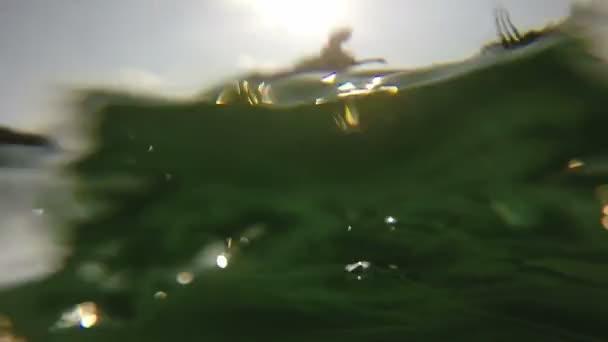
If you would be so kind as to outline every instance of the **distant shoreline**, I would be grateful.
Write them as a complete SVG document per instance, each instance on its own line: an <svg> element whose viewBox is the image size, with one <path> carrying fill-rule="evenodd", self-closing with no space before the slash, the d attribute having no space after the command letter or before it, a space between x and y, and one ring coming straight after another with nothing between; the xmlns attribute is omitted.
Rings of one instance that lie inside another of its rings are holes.
<svg viewBox="0 0 608 342"><path fill-rule="evenodd" d="M5 127L0 127L0 145L20 145L27 146L46 147L50 147L54 145L53 141L45 135L18 131Z"/></svg>

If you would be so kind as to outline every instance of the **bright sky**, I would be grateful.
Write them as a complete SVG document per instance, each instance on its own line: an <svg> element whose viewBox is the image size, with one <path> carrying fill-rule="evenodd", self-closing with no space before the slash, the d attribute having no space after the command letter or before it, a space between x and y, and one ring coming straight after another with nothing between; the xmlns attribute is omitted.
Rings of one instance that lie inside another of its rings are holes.
<svg viewBox="0 0 608 342"><path fill-rule="evenodd" d="M201 89L250 67L267 67L287 65L302 56L316 53L332 27L346 24L354 28L354 35L348 47L359 57L385 57L394 67L412 67L465 57L478 50L481 45L496 38L492 10L499 0L188 0L0 0L0 123L33 130L44 128L58 112L53 96L58 84L69 82L103 83L126 86L136 84L148 88L174 93L189 92ZM523 29L538 27L568 14L571 0L501 0L502 4L510 10L514 23Z"/></svg>

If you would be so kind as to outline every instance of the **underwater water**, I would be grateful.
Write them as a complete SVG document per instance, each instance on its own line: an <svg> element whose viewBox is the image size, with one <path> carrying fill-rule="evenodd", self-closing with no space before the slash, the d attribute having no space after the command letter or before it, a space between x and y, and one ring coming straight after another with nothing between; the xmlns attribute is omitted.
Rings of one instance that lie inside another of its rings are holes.
<svg viewBox="0 0 608 342"><path fill-rule="evenodd" d="M608 84L581 71L579 64L602 66L576 40L564 39L522 52L419 71L378 71L337 75L307 75L267 83L262 80L229 82L191 101L160 99L100 90L81 93L79 114L87 118L96 145L63 170L76 182L74 199L87 207L85 214L65 215L74 208L52 209L56 190L44 191L45 204L31 215L50 217L63 231L61 240L70 247L57 271L48 276L0 290L0 340L55 341L283 341L533 341L602 341L608 339L605 321L608 311L608 191L607 127ZM42 255L40 264L51 261Z"/></svg>

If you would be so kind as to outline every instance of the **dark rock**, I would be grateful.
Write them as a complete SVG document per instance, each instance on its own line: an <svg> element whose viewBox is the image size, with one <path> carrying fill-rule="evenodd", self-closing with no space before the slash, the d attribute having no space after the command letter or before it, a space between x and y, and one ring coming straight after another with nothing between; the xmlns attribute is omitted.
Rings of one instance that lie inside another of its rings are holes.
<svg viewBox="0 0 608 342"><path fill-rule="evenodd" d="M43 135L38 134L21 132L17 131L4 127L0 127L0 145L17 145L37 147L50 147L54 146L54 142L48 137Z"/></svg>

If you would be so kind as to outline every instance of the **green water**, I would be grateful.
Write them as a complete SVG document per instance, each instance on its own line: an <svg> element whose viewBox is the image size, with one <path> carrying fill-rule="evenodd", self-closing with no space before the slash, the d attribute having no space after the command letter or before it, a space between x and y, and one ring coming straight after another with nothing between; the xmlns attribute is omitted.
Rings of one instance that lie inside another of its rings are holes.
<svg viewBox="0 0 608 342"><path fill-rule="evenodd" d="M334 120L343 107L340 102L277 109L240 104L221 106L206 102L157 102L114 94L87 93L81 107L98 145L68 168L78 180L78 199L92 208L88 216L66 222L73 250L63 269L48 278L0 292L0 310L14 322L14 333L31 341L509 341L607 341L605 322L608 312L608 232L603 230L597 188L608 180L601 171L608 144L607 85L586 75L574 66L591 62L581 48L563 43L529 56L424 86L404 88L395 96L379 95L353 99L360 117L357 129L342 130ZM54 327L64 311L82 302L94 302L101 318L91 329ZM228 265L224 270L215 265L217 255L227 256ZM366 266L348 273L345 266L361 261ZM569 170L569 162L576 157L586 164ZM90 104L102 99L105 105L93 108Z"/></svg>

